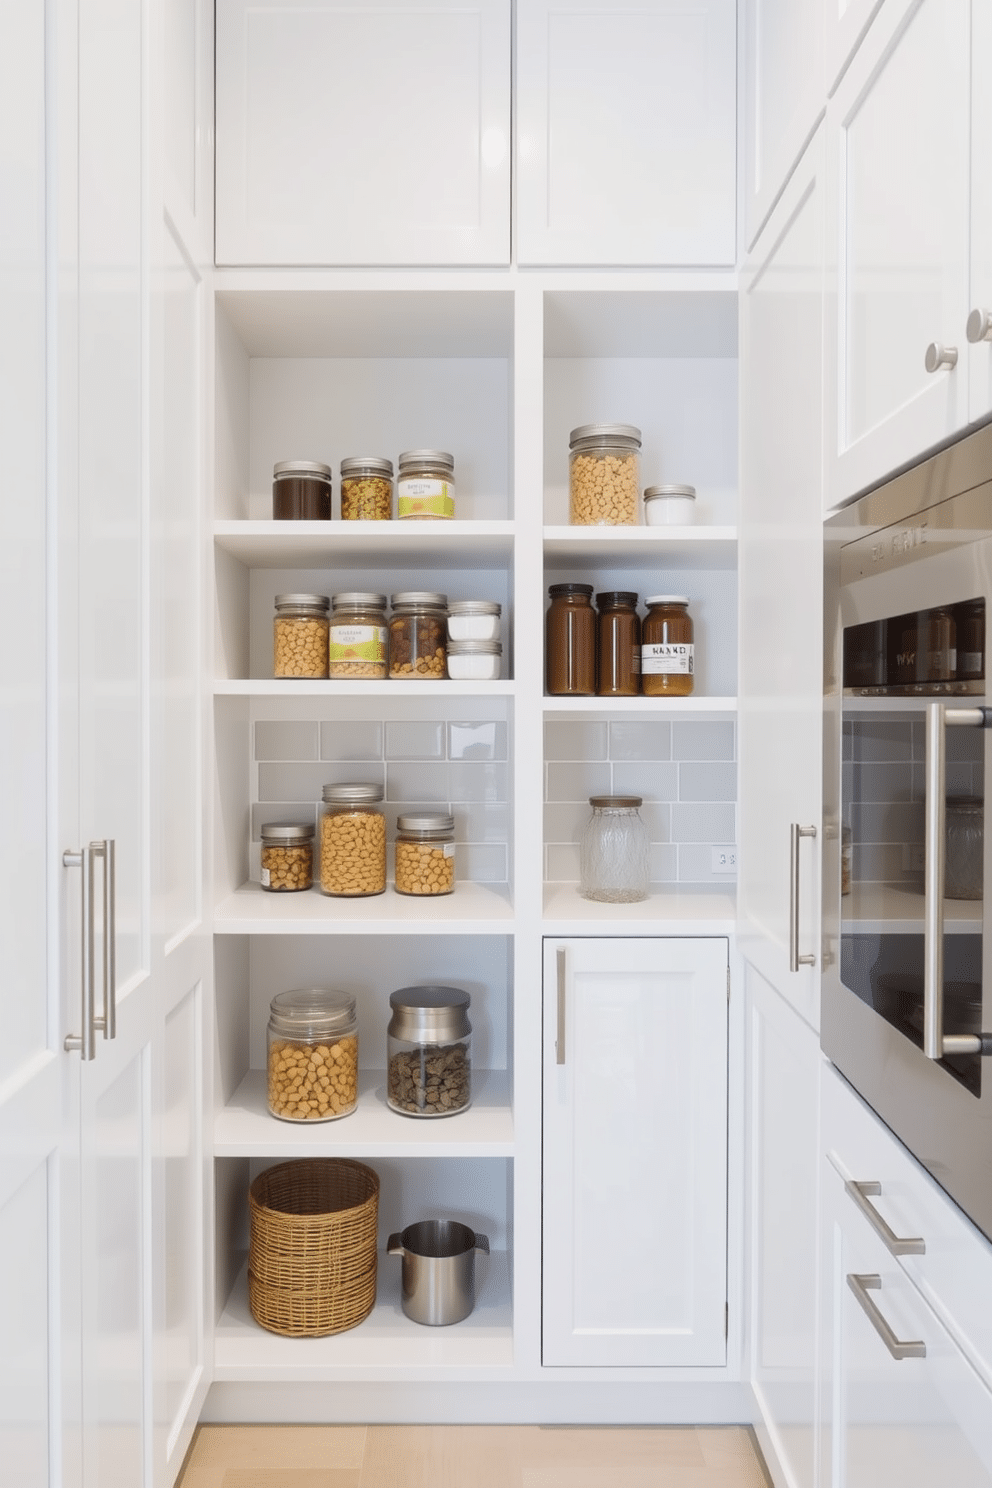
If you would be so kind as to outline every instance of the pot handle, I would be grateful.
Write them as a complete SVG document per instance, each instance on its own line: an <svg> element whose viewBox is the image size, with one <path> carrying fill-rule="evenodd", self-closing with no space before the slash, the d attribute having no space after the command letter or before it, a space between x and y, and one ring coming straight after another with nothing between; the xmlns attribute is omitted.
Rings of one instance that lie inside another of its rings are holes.
<svg viewBox="0 0 992 1488"><path fill-rule="evenodd" d="M487 1236L480 1233L475 1233L475 1248L489 1256L490 1253L490 1244Z"/></svg>
<svg viewBox="0 0 992 1488"><path fill-rule="evenodd" d="M406 1252L402 1242L402 1236L401 1232L393 1232L389 1237L387 1247L387 1254L405 1256Z"/></svg>

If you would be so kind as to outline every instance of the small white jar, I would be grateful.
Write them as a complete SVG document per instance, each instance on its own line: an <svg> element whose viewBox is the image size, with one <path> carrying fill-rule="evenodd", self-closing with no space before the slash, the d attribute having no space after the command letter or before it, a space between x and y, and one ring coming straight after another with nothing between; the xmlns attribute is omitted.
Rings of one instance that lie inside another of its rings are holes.
<svg viewBox="0 0 992 1488"><path fill-rule="evenodd" d="M448 608L448 636L451 641L498 641L500 637L500 624L501 606L498 602L485 600L449 601Z"/></svg>
<svg viewBox="0 0 992 1488"><path fill-rule="evenodd" d="M499 641L477 640L449 641L447 651L448 677L453 680L490 681L500 677L502 647Z"/></svg>
<svg viewBox="0 0 992 1488"><path fill-rule="evenodd" d="M688 485L669 484L646 487L643 494L645 518L646 525L691 525L695 520L695 488Z"/></svg>

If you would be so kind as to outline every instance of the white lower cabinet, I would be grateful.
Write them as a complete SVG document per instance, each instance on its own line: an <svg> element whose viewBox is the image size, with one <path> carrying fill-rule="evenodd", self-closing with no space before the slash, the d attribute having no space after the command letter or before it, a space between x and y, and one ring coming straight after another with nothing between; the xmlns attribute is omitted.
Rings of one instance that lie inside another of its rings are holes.
<svg viewBox="0 0 992 1488"><path fill-rule="evenodd" d="M722 1365L726 1359L726 1271L728 944L724 938L622 938L545 940L544 967L543 1306L542 1364L607 1366Z"/></svg>

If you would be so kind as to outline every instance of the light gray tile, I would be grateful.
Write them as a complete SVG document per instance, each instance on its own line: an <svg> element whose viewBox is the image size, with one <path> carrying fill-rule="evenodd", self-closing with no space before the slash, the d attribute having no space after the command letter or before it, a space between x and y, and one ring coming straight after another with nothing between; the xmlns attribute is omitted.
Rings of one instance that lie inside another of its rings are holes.
<svg viewBox="0 0 992 1488"><path fill-rule="evenodd" d="M723 761L735 760L735 728L733 723L728 721L693 721L673 723L672 728L672 757L678 760Z"/></svg>
<svg viewBox="0 0 992 1488"><path fill-rule="evenodd" d="M577 846L561 845L549 845L546 852L547 877L550 882L573 882L578 880L579 872L579 850Z"/></svg>
<svg viewBox="0 0 992 1488"><path fill-rule="evenodd" d="M648 833L649 839L652 844L669 842L671 838L671 806L666 803L658 803L645 800L640 810L640 814Z"/></svg>
<svg viewBox="0 0 992 1488"><path fill-rule="evenodd" d="M259 800L265 802L277 801L288 802L320 802L324 784L355 781L383 783L383 766L375 764L322 762L315 764L262 764L258 765Z"/></svg>
<svg viewBox="0 0 992 1488"><path fill-rule="evenodd" d="M852 725L852 747L851 758L857 763L863 764L882 763L894 763L911 760L913 755L912 724L895 720L871 721L857 720Z"/></svg>
<svg viewBox="0 0 992 1488"><path fill-rule="evenodd" d="M913 765L908 762L891 762L883 764L854 764L850 783L851 799L857 799L865 803L902 801L911 800L913 792Z"/></svg>
<svg viewBox="0 0 992 1488"><path fill-rule="evenodd" d="M385 753L388 760L417 760L422 759L441 760L445 758L445 728L443 723L431 721L404 721L387 722L385 733Z"/></svg>
<svg viewBox="0 0 992 1488"><path fill-rule="evenodd" d="M984 758L984 731L976 728L963 728L955 727L946 730L946 756L948 761L963 762L978 762Z"/></svg>
<svg viewBox="0 0 992 1488"><path fill-rule="evenodd" d="M389 762L386 772L386 798L390 803L403 802L440 804L449 802L448 764L428 762L406 763Z"/></svg>
<svg viewBox="0 0 992 1488"><path fill-rule="evenodd" d="M679 860L678 879L681 884L700 883L724 884L731 887L736 881L736 874L714 873L712 869L712 845L696 844L686 844L679 847Z"/></svg>
<svg viewBox="0 0 992 1488"><path fill-rule="evenodd" d="M547 769L547 800L552 801L588 801L589 796L596 794L609 794L611 790L611 771L608 763L586 762L576 762L571 764L548 764Z"/></svg>
<svg viewBox="0 0 992 1488"><path fill-rule="evenodd" d="M646 721L642 722L616 721L609 724L609 751L611 760L669 760L672 756L672 736L671 725L666 722Z"/></svg>
<svg viewBox="0 0 992 1488"><path fill-rule="evenodd" d="M607 759L607 722L576 721L572 722L548 721L545 726L545 757L547 761L602 760Z"/></svg>
<svg viewBox="0 0 992 1488"><path fill-rule="evenodd" d="M508 877L506 848L502 846L471 843L463 844L459 843L456 853L456 879L480 883L505 883Z"/></svg>
<svg viewBox="0 0 992 1488"><path fill-rule="evenodd" d="M492 760L503 761L507 759L507 727L503 721L486 722L449 722L447 726L448 736L448 757L452 760Z"/></svg>
<svg viewBox="0 0 992 1488"><path fill-rule="evenodd" d="M678 871L678 849L671 844L652 843L650 851L650 883L671 883L677 881Z"/></svg>
<svg viewBox="0 0 992 1488"><path fill-rule="evenodd" d="M613 764L613 789L618 794L641 794L646 804L650 801L672 801L678 798L679 766L673 763L661 763L646 760L634 762L618 763Z"/></svg>
<svg viewBox="0 0 992 1488"><path fill-rule="evenodd" d="M317 806L309 807L298 802L280 803L266 803L252 805L251 816L251 827L252 841L260 841L260 826L273 822L308 822L316 828Z"/></svg>
<svg viewBox="0 0 992 1488"><path fill-rule="evenodd" d="M254 728L255 760L296 761L310 761L318 759L318 724L312 721L257 721Z"/></svg>
<svg viewBox="0 0 992 1488"><path fill-rule="evenodd" d="M448 765L449 795L452 802L476 802L484 804L494 804L508 801L508 777L507 766L502 763L481 761L477 762L454 762Z"/></svg>
<svg viewBox="0 0 992 1488"><path fill-rule="evenodd" d="M718 844L734 843L736 836L736 813L734 805L724 804L679 804L672 805L672 841L680 843Z"/></svg>
<svg viewBox="0 0 992 1488"><path fill-rule="evenodd" d="M346 761L351 760L361 761L381 760L383 753L383 727L379 721L325 722L320 725L321 759Z"/></svg>
<svg viewBox="0 0 992 1488"><path fill-rule="evenodd" d="M842 761L849 761L853 758L852 729L852 723L844 723L842 726Z"/></svg>
<svg viewBox="0 0 992 1488"><path fill-rule="evenodd" d="M546 804L544 811L544 838L546 843L569 844L577 845L581 833L590 816L589 806L579 803Z"/></svg>
<svg viewBox="0 0 992 1488"><path fill-rule="evenodd" d="M904 864L902 844L863 844L853 843L852 848L852 880L856 882L918 882L922 891L922 870L914 870ZM922 902L919 910L922 915Z"/></svg>
<svg viewBox="0 0 992 1488"><path fill-rule="evenodd" d="M887 804L868 803L864 804L853 802L851 810L852 837L855 843L884 843L923 842L923 805L918 802Z"/></svg>
<svg viewBox="0 0 992 1488"><path fill-rule="evenodd" d="M682 763L679 767L679 798L683 801L714 802L732 802L736 800L737 778L737 766L732 763Z"/></svg>
<svg viewBox="0 0 992 1488"><path fill-rule="evenodd" d="M458 804L456 816L456 838L477 843L494 844L499 843L506 844L508 840L510 816L508 803L464 802Z"/></svg>

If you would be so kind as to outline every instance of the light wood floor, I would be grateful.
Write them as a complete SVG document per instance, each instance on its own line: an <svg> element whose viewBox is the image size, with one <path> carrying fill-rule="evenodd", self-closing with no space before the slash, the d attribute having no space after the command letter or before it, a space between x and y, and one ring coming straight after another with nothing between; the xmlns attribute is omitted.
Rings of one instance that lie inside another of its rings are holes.
<svg viewBox="0 0 992 1488"><path fill-rule="evenodd" d="M513 1426L205 1426L197 1431L179 1488L767 1488L768 1481L750 1432L740 1427L686 1428L624 1428Z"/></svg>

